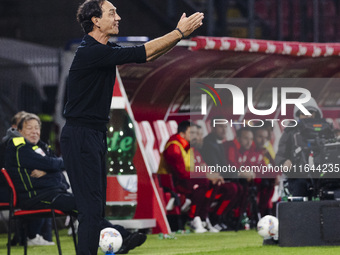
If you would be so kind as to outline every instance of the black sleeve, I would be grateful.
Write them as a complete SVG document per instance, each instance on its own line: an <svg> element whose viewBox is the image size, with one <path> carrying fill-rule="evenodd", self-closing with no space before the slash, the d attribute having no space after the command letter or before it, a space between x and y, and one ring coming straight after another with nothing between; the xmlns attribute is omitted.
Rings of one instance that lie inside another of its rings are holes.
<svg viewBox="0 0 340 255"><path fill-rule="evenodd" d="M291 157L291 150L293 149L291 145L291 134L290 132L286 132L284 131L280 139L277 153L275 157L275 165L281 165L288 159L293 160Z"/></svg>
<svg viewBox="0 0 340 255"><path fill-rule="evenodd" d="M90 47L87 58L88 58L88 64L92 66L101 67L107 67L129 63L142 63L146 62L146 54L144 45L127 47L123 47L116 45L115 46L101 45L100 44Z"/></svg>
<svg viewBox="0 0 340 255"><path fill-rule="evenodd" d="M5 156L6 146L4 142L1 142L0 145L0 168L6 167L5 166Z"/></svg>
<svg viewBox="0 0 340 255"><path fill-rule="evenodd" d="M224 146L219 146L216 142L212 140L210 136L208 136L204 138L203 142L203 146L201 152L203 159L206 163L208 165L218 165L222 166L227 164L226 154L224 150Z"/></svg>
<svg viewBox="0 0 340 255"><path fill-rule="evenodd" d="M205 142L204 143L201 152L203 159L206 163L208 165L213 165L220 164L221 166L221 162L219 162L217 155L214 153L215 151L211 142L207 141Z"/></svg>
<svg viewBox="0 0 340 255"><path fill-rule="evenodd" d="M41 170L47 172L56 172L61 171L64 167L63 160L60 158L56 158L47 156L43 156L37 153L33 150L31 145L27 144L23 145L20 145L16 147L11 143L10 142L11 148L8 148L8 150L16 153L15 164L19 167L27 168L32 170L35 169Z"/></svg>

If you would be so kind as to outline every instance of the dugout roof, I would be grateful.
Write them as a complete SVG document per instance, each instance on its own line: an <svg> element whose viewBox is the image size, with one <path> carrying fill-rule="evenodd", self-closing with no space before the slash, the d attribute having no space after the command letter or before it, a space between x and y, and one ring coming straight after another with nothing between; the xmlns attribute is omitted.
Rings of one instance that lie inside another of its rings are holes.
<svg viewBox="0 0 340 255"><path fill-rule="evenodd" d="M336 78L340 77L340 43L307 43L270 41L232 38L196 37L190 40L189 44L196 45L191 47L176 47L164 56L153 62L141 65L137 64L128 64L119 67L120 74L134 113L136 120L152 120L162 119L167 120L174 119L178 121L189 118L188 107L190 78L225 78L229 77L240 78L325 78L331 77ZM321 106L326 118L340 118L339 110L340 104L340 94L339 85L334 83L327 84L311 84L309 88L313 96ZM259 94L259 96L269 93L265 88Z"/></svg>

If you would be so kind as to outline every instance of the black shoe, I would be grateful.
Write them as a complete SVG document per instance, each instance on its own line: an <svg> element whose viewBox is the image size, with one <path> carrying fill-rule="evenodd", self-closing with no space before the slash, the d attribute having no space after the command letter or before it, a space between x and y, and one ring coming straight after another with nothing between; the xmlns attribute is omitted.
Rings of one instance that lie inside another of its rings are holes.
<svg viewBox="0 0 340 255"><path fill-rule="evenodd" d="M145 234L137 232L134 232L125 239L122 246L119 250L119 251L114 254L126 254L131 250L141 245L145 242L147 237Z"/></svg>
<svg viewBox="0 0 340 255"><path fill-rule="evenodd" d="M268 239L264 239L263 241L263 245L277 245L278 244L278 240L275 240L272 238Z"/></svg>

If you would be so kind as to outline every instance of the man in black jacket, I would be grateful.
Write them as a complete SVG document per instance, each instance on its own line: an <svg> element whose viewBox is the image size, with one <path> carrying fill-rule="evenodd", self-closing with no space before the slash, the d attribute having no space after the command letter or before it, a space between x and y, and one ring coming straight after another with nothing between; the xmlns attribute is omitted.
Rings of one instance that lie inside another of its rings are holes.
<svg viewBox="0 0 340 255"><path fill-rule="evenodd" d="M68 97L64 113L66 124L63 129L61 137L61 149L73 192L76 198L79 212L79 227L78 231L79 241L78 250L80 255L92 255L97 253L99 235L101 222L104 218L106 201L106 175L105 156L107 149L106 130L116 75L116 65L128 63L142 63L156 59L170 50L184 37L189 35L196 29L202 25L203 13L196 13L188 17L183 13L176 29L165 35L148 42L143 45L132 47L122 47L109 41L109 37L119 34L119 23L121 19L117 12L117 8L107 0L87 0L78 9L77 18L86 34L76 53L70 69L67 87Z"/></svg>

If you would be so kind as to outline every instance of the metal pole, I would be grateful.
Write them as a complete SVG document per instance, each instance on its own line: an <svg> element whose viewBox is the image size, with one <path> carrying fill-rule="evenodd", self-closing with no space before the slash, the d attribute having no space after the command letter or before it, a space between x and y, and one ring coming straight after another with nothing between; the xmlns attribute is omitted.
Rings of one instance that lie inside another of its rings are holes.
<svg viewBox="0 0 340 255"><path fill-rule="evenodd" d="M319 0L313 0L313 41L315 42L319 42L320 38L319 29L319 22L320 24L319 15Z"/></svg>
<svg viewBox="0 0 340 255"><path fill-rule="evenodd" d="M255 29L254 6L254 0L248 0L248 37L251 38L255 38Z"/></svg>
<svg viewBox="0 0 340 255"><path fill-rule="evenodd" d="M292 14L289 17L289 36L288 40L292 40L294 35L294 13L290 13ZM295 0L288 0L289 10L293 10L294 6L293 5L293 1L297 1ZM286 39L288 38L283 38Z"/></svg>
<svg viewBox="0 0 340 255"><path fill-rule="evenodd" d="M300 7L299 5L300 11L300 18L301 16L300 25L300 40L304 42L307 40L307 21L307 10L306 1L304 0L300 0ZM294 23L293 28L295 25Z"/></svg>
<svg viewBox="0 0 340 255"><path fill-rule="evenodd" d="M213 0L208 0L206 4L207 4L207 34L208 36L212 36L214 33L214 5Z"/></svg>
<svg viewBox="0 0 340 255"><path fill-rule="evenodd" d="M283 20L282 7L282 0L277 0L277 7L276 5L277 9L277 39L279 40L283 40L283 31L282 24L283 26L282 18Z"/></svg>

